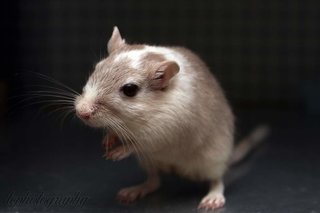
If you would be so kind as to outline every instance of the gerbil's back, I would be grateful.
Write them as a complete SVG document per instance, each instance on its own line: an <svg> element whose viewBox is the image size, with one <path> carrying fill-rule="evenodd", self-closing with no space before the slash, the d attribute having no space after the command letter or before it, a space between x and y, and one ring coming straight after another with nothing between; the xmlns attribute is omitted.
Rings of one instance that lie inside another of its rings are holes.
<svg viewBox="0 0 320 213"><path fill-rule="evenodd" d="M223 91L215 77L204 62L195 54L186 48L180 47L173 48L173 49L183 55L186 60L188 64L184 66L184 72L192 78L192 85L194 96L193 107L199 111L195 113L199 116L205 120L210 119L211 121L211 126L220 129L225 132L227 131L229 134L233 135L233 130L234 120L232 111L225 96Z"/></svg>
<svg viewBox="0 0 320 213"><path fill-rule="evenodd" d="M180 173L189 176L196 174L203 176L219 176L224 172L233 146L234 118L231 110L222 90L214 76L202 60L196 55L187 49L179 47L169 48L173 50L180 67L180 71L172 81L173 88L171 91L174 95L170 102L176 113L172 114L170 112L170 117L174 117L173 123L176 125L168 127L166 137L168 140L170 136L177 135L177 139L171 137L171 146L167 146L161 153L153 155L153 157L170 165L178 165L177 168L180 168ZM211 175L210 171L214 172Z"/></svg>
<svg viewBox="0 0 320 213"><path fill-rule="evenodd" d="M215 96L210 98L217 98L222 102L227 103L223 91L220 86L216 79L205 63L198 56L188 49L183 47L176 47L172 49L182 54L188 63L185 67L185 72L191 72L189 73L193 76L195 83L194 87L195 86L200 96L202 94L207 95L211 95ZM211 89L211 94L210 92Z"/></svg>
<svg viewBox="0 0 320 213"><path fill-rule="evenodd" d="M164 54L170 60L174 60L179 64L180 70L178 74L171 80L170 87L166 92L166 99L162 101L164 104L158 105L156 116L149 116L150 119L145 122L150 126L155 126L157 132L165 132L165 134L157 134L160 141L164 140L171 144L170 149L165 152L174 152L171 156L176 156L182 153L186 156L190 157L189 152L197 150L198 156L202 155L207 151L209 156L214 156L216 151L225 160L228 158L232 148L233 142L234 121L232 112L221 88L219 84L204 62L196 55L189 50L181 47L147 47L150 51ZM153 137L153 142L157 139ZM164 144L159 142L155 144Z"/></svg>

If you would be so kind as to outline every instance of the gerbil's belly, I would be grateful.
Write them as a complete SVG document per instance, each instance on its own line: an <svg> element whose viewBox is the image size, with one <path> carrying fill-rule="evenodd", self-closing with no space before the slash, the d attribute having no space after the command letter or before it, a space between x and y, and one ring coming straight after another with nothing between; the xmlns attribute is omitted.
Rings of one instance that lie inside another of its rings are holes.
<svg viewBox="0 0 320 213"><path fill-rule="evenodd" d="M194 169L189 167L191 166L182 165L174 163L171 163L158 161L155 164L158 170L165 173L169 173L174 174L188 178L194 180L199 180L206 179L201 171L200 173L199 170L200 169Z"/></svg>
<svg viewBox="0 0 320 213"><path fill-rule="evenodd" d="M157 170L167 173L173 173L187 178L193 180L201 181L219 177L222 176L226 168L226 164L218 159L212 158L205 158L201 155L180 155L176 153L172 155L161 153L152 157L153 163Z"/></svg>

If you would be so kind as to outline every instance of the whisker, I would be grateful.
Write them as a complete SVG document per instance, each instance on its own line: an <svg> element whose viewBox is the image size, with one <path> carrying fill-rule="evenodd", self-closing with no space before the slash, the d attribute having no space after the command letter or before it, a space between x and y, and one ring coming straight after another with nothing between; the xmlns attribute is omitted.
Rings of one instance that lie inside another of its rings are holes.
<svg viewBox="0 0 320 213"><path fill-rule="evenodd" d="M48 91L58 91L69 95L73 97L73 96L78 95L70 92L70 91L57 87L50 86L48 85L35 84L31 85L28 85L25 87L30 88L39 88L52 89ZM38 91L37 89L36 91Z"/></svg>
<svg viewBox="0 0 320 213"><path fill-rule="evenodd" d="M131 131L127 128L125 124L118 122L117 122L112 119L113 121L117 126L117 128L120 128L120 131L119 131L125 142L129 142L132 147L135 151L139 160L145 159L148 163L150 160L150 159L145 153L140 151L141 150L140 147L141 146L135 138ZM118 119L116 120L122 121L117 116L113 114L114 117Z"/></svg>
<svg viewBox="0 0 320 213"><path fill-rule="evenodd" d="M65 105L70 107L74 107L70 104L72 103L66 103L62 101L60 102L56 100L55 101L49 100L40 100L42 101L38 101L34 102L21 106L21 109L23 109L34 105L46 103L50 103L50 104L58 106L61 105Z"/></svg>
<svg viewBox="0 0 320 213"><path fill-rule="evenodd" d="M75 95L71 95L57 91L51 91L47 90L49 91L43 90L40 90L36 91L30 91L26 93L26 95L31 94L44 95L48 94L57 95L61 95L61 96L73 99L76 99L76 96Z"/></svg>
<svg viewBox="0 0 320 213"><path fill-rule="evenodd" d="M122 144L125 145L127 144L128 141L127 140L127 136L124 135L124 130L123 132L122 128L116 120L111 117L110 116L108 120L110 124L111 122L111 127L112 125L113 129L120 138L122 143L126 143L126 144Z"/></svg>
<svg viewBox="0 0 320 213"><path fill-rule="evenodd" d="M53 95L58 96L64 98L70 99L72 100L76 100L76 97L70 96L68 96L62 93L57 93L53 92L43 91L31 92L31 91L26 93L19 96L35 96L42 97L51 96L55 96Z"/></svg>
<svg viewBox="0 0 320 213"><path fill-rule="evenodd" d="M64 114L62 118L61 117L60 125L60 129L64 128L63 127L63 125L65 121L69 115L72 115L75 110L74 109L70 109L66 111L62 114Z"/></svg>
<svg viewBox="0 0 320 213"><path fill-rule="evenodd" d="M67 109L74 110L74 108L70 106L64 106L66 105L58 106L54 104L48 104L40 108L43 110L47 108L49 108L53 106L57 106L57 108L50 111L48 115L50 115L57 111Z"/></svg>
<svg viewBox="0 0 320 213"><path fill-rule="evenodd" d="M42 101L61 102L70 103L72 106L74 103L74 101L69 99L59 98L61 97L54 97L57 99L53 99L53 97L47 97L47 99L43 99L46 97L32 96L27 96L29 97L25 97L25 98L18 101L17 104L22 104L29 101L35 101L37 100Z"/></svg>
<svg viewBox="0 0 320 213"><path fill-rule="evenodd" d="M48 104L40 108L43 110L45 110L47 108L51 108L55 106L56 106L55 108L50 110L48 113L49 116L59 111L64 111L64 113L75 112L75 110L73 106L65 105L57 105L54 103L50 104Z"/></svg>
<svg viewBox="0 0 320 213"><path fill-rule="evenodd" d="M74 104L74 102L70 100L60 99L42 99L38 97L26 97L26 98L21 100L19 103L21 104L28 101L35 101L31 103L30 104L38 102L40 103L44 102L43 103L47 102L56 103L67 103L73 106Z"/></svg>
<svg viewBox="0 0 320 213"><path fill-rule="evenodd" d="M75 100L75 97L67 96L65 94L61 93L55 93L48 91L39 91L35 92L30 92L26 94L26 96L28 95L32 96L31 95L37 96L36 95L40 97L53 97L64 98L70 100Z"/></svg>
<svg viewBox="0 0 320 213"><path fill-rule="evenodd" d="M23 99L22 99L15 103L11 106L8 113L11 114L16 110L19 109L24 109L31 106L45 103L49 103L52 105L62 105L67 106L74 107L74 101L62 99L44 99L40 97L36 96L28 96Z"/></svg>
<svg viewBox="0 0 320 213"><path fill-rule="evenodd" d="M41 73L34 72L30 71L27 72L32 73L38 75L38 77L44 80L48 80L47 81L60 86L63 87L69 91L77 95L81 95L80 94L71 88L60 82L53 78L48 76Z"/></svg>
<svg viewBox="0 0 320 213"><path fill-rule="evenodd" d="M73 115L72 118L74 118L75 113L73 113L75 110L74 104L75 104L76 97L81 95L76 91L68 86L51 77L44 74L31 71L27 71L23 73L32 73L34 77L28 81L27 85L21 85L24 87L14 92L17 93L13 96L7 98L12 101L11 105L8 111L8 115L11 116L17 109L19 110L36 105L36 109L33 117L45 110L46 115L50 116L55 113L58 113L58 116L53 117L61 119L61 128L68 117L68 116Z"/></svg>
<svg viewBox="0 0 320 213"><path fill-rule="evenodd" d="M24 97L26 98L31 97L39 97L39 98L43 97L47 97L52 95L56 95L62 98L65 98L71 100L75 100L76 98L77 97L70 96L66 96L66 95L62 93L47 92L35 91L31 92L27 92L24 94L17 95L9 97L9 99L18 99Z"/></svg>
<svg viewBox="0 0 320 213"><path fill-rule="evenodd" d="M74 103L75 99L70 97L66 97L62 95L58 95L47 93L49 94L28 93L30 94L25 94L13 97L11 98L19 98L24 97L24 98L18 101L17 104L21 104L26 101L34 99L49 98L60 98L54 100L64 100L66 102ZM52 100L54 99L50 99L48 100Z"/></svg>

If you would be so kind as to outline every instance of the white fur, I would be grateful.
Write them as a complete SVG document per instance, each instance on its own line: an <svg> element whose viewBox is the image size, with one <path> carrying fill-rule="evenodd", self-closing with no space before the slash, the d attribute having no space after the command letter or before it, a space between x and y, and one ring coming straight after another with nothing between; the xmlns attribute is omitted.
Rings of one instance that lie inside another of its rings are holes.
<svg viewBox="0 0 320 213"><path fill-rule="evenodd" d="M75 107L76 111L81 113L90 111L94 108L95 100L97 95L97 91L96 87L90 84L86 84L86 85L83 89L83 93L82 97L78 97L75 102Z"/></svg>
<svg viewBox="0 0 320 213"><path fill-rule="evenodd" d="M189 64L188 63L183 56L179 53L171 49L164 47L148 46L147 45L146 50L151 53L155 53L164 55L164 57L168 60L174 61L177 62L181 69L182 68L183 68L185 64Z"/></svg>
<svg viewBox="0 0 320 213"><path fill-rule="evenodd" d="M182 55L177 52L176 52L171 49L163 47L149 46L145 46L143 49L133 50L121 53L115 57L114 62L116 63L120 61L125 59L129 59L130 61L130 66L135 69L139 69L141 64L143 63L141 59L149 53L155 53L163 55L167 60L174 61L179 64L180 70L183 69L184 65L188 63Z"/></svg>
<svg viewBox="0 0 320 213"><path fill-rule="evenodd" d="M144 56L146 53L145 49L140 49L138 50L133 50L121 53L115 57L114 61L117 63L118 62L125 59L129 59L130 61L130 67L131 67L135 69L139 69L141 64L141 60Z"/></svg>
<svg viewBox="0 0 320 213"><path fill-rule="evenodd" d="M121 60L130 59L130 66L134 69L139 69L142 63L143 63L142 59L148 54L152 53L159 54L163 55L168 61L175 61L179 65L180 69L178 74L179 78L176 79L180 89L176 90L174 94L170 95L175 99L179 99L181 98L180 102L182 106L186 104L193 99L193 95L191 92L190 86L192 85L191 80L191 76L185 73L185 66L188 66L189 63L181 53L165 47L149 46L146 45L143 49L133 50L121 53L115 57L115 62L119 62ZM127 79L126 82L131 82L131 79ZM188 91L188 94L185 94L185 91Z"/></svg>
<svg viewBox="0 0 320 213"><path fill-rule="evenodd" d="M178 64L180 68L179 73L178 73L180 77L177 79L184 85L180 85L183 87L192 85L190 83L190 76L186 75L185 70L185 66L188 66L189 63L181 53L165 47L149 46L145 46L145 48L137 50L133 50L119 54L115 59L115 62L121 60L125 58L129 58L131 60L130 65L132 68L139 69L139 65L143 63L142 58L148 54L153 53L159 54L163 55L166 59L170 61L174 61ZM190 97L191 93L188 93L187 99L188 97L192 100L192 97ZM187 88L182 88L186 91L191 91Z"/></svg>
<svg viewBox="0 0 320 213"><path fill-rule="evenodd" d="M189 66L189 63L181 53L165 47L147 46L146 47L146 51L150 53L154 53L163 55L167 60L176 62L179 66L179 74L178 72L179 77L176 76L174 77L176 81L178 86L176 87L178 88L175 92L171 94L171 98L177 100L173 102L180 104L181 107L188 105L189 102L194 99L194 95L191 88L192 84L193 75L189 73L186 73L186 67Z"/></svg>
<svg viewBox="0 0 320 213"><path fill-rule="evenodd" d="M84 97L85 101L90 102L94 102L95 98L96 100L97 95L98 91L97 93L98 89L92 84L88 83L84 88Z"/></svg>

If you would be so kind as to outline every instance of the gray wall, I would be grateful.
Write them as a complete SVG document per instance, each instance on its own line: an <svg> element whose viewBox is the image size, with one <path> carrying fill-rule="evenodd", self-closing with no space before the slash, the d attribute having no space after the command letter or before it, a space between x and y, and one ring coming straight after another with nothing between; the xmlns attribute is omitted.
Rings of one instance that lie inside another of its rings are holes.
<svg viewBox="0 0 320 213"><path fill-rule="evenodd" d="M301 104L305 99L305 86L311 82L319 83L319 44L320 40L319 17L319 7L316 1L280 1L276 0L264 1L260 0L226 1L159 1L155 2L146 0L136 1L124 0L120 1L112 0L105 1L95 0L86 1L70 0L66 1L62 0L43 1L39 0L20 1L18 8L18 25L19 35L18 44L19 64L18 71L32 71L45 73L79 90L96 62L102 57L106 55L106 43L114 25L118 25L123 35L129 42L142 43L142 42L161 45L181 45L186 46L195 51L204 59L221 82L226 91L228 98L235 103L286 106Z"/></svg>

